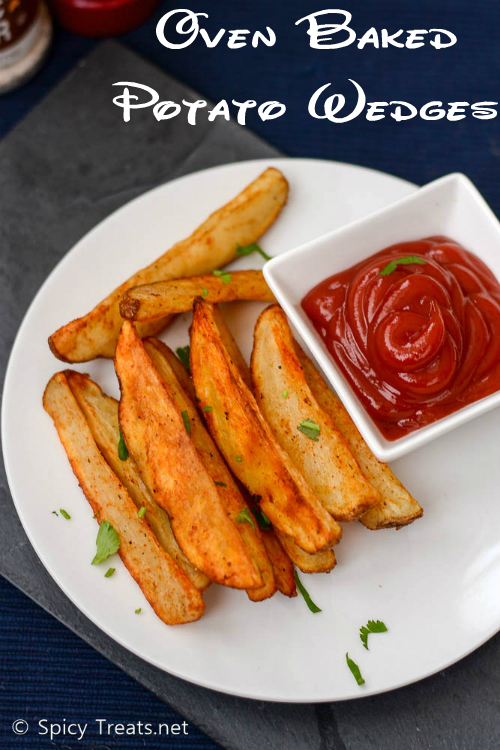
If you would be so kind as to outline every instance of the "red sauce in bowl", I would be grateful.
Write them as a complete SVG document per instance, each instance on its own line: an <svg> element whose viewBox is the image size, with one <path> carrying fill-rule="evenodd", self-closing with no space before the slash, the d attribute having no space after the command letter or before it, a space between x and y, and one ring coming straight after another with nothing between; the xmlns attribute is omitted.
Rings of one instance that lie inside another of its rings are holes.
<svg viewBox="0 0 500 750"><path fill-rule="evenodd" d="M487 266L476 256L446 237L432 237L419 241L394 245L341 272L326 279L311 290L303 299L302 306L325 343L330 353L385 438L395 440L500 389L500 284Z"/></svg>

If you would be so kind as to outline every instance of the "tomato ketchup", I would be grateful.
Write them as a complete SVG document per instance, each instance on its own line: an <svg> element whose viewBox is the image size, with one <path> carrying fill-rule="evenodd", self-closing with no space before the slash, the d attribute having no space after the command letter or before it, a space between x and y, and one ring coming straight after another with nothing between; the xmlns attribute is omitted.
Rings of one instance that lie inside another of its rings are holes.
<svg viewBox="0 0 500 750"><path fill-rule="evenodd" d="M500 389L500 284L491 271L479 258L449 238L437 236L417 241L394 245L321 282L304 297L302 305L331 354L386 440L394 440L449 414Z"/></svg>

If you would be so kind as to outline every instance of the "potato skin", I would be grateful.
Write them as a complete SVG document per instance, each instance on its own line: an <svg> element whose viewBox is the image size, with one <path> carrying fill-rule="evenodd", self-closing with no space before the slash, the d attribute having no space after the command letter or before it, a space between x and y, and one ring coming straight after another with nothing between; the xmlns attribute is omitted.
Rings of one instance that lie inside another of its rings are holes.
<svg viewBox="0 0 500 750"><path fill-rule="evenodd" d="M260 496L260 505L275 527L292 537L301 548L311 554L330 547L340 539L342 529L325 510L285 452L281 449L259 410L254 398L225 349L215 322L212 305L197 297L194 306L191 339L191 370L197 395L203 403L210 404L214 408L204 416L210 432L233 473L247 488L251 494Z"/></svg>
<svg viewBox="0 0 500 750"><path fill-rule="evenodd" d="M293 337L284 311L277 305L271 305L262 312L257 321L254 333L254 345L251 360L251 372L255 396L261 410L282 448L286 451L329 513L338 521L352 521L360 517L380 501L380 495L365 477L348 444L327 412L321 408L309 386L295 351ZM319 426L320 432L316 441L305 435L298 428L304 420L310 420Z"/></svg>

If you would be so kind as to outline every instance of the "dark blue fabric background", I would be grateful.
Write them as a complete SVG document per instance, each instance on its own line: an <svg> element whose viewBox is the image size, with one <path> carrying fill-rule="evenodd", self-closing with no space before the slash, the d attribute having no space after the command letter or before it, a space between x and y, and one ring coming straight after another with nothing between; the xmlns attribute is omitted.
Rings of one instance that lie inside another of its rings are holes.
<svg viewBox="0 0 500 750"><path fill-rule="evenodd" d="M221 42L216 49L207 49L201 39L183 51L167 50L156 41L155 24L160 15L178 5L165 1L151 22L122 38L125 43L211 99L281 100L288 108L285 116L264 124L250 113L247 125L288 155L334 159L380 169L421 184L451 171L463 171L476 183L496 212L500 214L500 191L498 184L500 153L499 120L481 121L470 116L459 122L414 120L398 123L390 118L370 124L361 116L345 125L312 119L307 112L308 99L319 86L331 81L331 93L344 93L353 103L351 77L363 87L368 101L405 100L419 107L430 100L474 102L499 99L500 61L498 38L500 31L500 7L495 0L472 2L465 0L365 0L340 4L353 14L352 26L360 36L371 26L390 30L444 28L458 35L458 45L439 52L428 46L418 49L358 50L355 45L335 51L309 49L305 24L295 27L296 19L329 5L319 2L253 0L249 3L230 3L212 0L187 3L192 10L210 14L204 25L212 38L221 27L265 30L266 24L273 28L279 39L273 48L229 50ZM5 582L0 580L0 748L50 747L49 742L29 735L22 740L14 738L8 730L14 718L89 721L101 716L113 721L176 721L176 717L163 705ZM0 99L0 136L4 135L96 42L57 30L49 60L38 76L25 87ZM81 747L138 748L213 748L217 747L191 727L189 738L169 739L108 738L101 746L95 735L77 744ZM63 739L55 747L64 747Z"/></svg>

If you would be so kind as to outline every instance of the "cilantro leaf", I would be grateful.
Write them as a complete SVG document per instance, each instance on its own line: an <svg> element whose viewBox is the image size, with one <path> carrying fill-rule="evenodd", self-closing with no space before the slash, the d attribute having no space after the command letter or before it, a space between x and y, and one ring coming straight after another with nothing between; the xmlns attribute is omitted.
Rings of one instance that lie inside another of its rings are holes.
<svg viewBox="0 0 500 750"><path fill-rule="evenodd" d="M396 269L398 265L417 264L423 265L428 262L418 256L412 255L414 256L408 256L392 260L378 273L382 276L387 276L393 273Z"/></svg>
<svg viewBox="0 0 500 750"><path fill-rule="evenodd" d="M288 391L286 388L284 391L283 389L282 396L285 399L289 398L288 397Z"/></svg>
<svg viewBox="0 0 500 750"><path fill-rule="evenodd" d="M238 462L242 462L242 456L238 456L240 455L236 456L235 455L235 460Z"/></svg>
<svg viewBox="0 0 500 750"><path fill-rule="evenodd" d="M60 511L61 515L67 520L70 520L71 518L71 517L67 511L61 508Z"/></svg>
<svg viewBox="0 0 500 750"><path fill-rule="evenodd" d="M129 458L129 453L120 427L119 431L120 437L118 444L118 455L121 461L125 461Z"/></svg>
<svg viewBox="0 0 500 750"><path fill-rule="evenodd" d="M116 569L111 567L110 567L105 574L104 578L105 577L108 578L112 576L114 573Z"/></svg>
<svg viewBox="0 0 500 750"><path fill-rule="evenodd" d="M219 277L220 277L223 284L229 284L231 280L232 274L226 271L218 270L217 269L212 272L214 276Z"/></svg>
<svg viewBox="0 0 500 750"><path fill-rule="evenodd" d="M271 256L268 255L260 246L257 242L255 242L243 247L237 244L236 252L236 256L241 257L246 256L252 254L253 252L257 252L267 261L271 260Z"/></svg>
<svg viewBox="0 0 500 750"><path fill-rule="evenodd" d="M188 434L191 435L191 425L188 414L187 410L186 410L181 413L181 414L185 428Z"/></svg>
<svg viewBox="0 0 500 750"><path fill-rule="evenodd" d="M255 518L258 524L261 529L267 531L272 527L272 523L265 513L259 508L253 507L251 511Z"/></svg>
<svg viewBox="0 0 500 750"><path fill-rule="evenodd" d="M143 518L145 515L147 511L147 507L142 505L137 514L138 519L139 518Z"/></svg>
<svg viewBox="0 0 500 750"><path fill-rule="evenodd" d="M202 296L204 300L207 297L208 293L208 289L204 288L206 287L201 287L201 288L203 292Z"/></svg>
<svg viewBox="0 0 500 750"><path fill-rule="evenodd" d="M182 363L188 372L190 372L190 346L186 345L185 347L180 347L176 348L176 353L179 359Z"/></svg>
<svg viewBox="0 0 500 750"><path fill-rule="evenodd" d="M214 481L215 485L223 487L227 487L228 485L226 483L218 481Z"/></svg>
<svg viewBox="0 0 500 750"><path fill-rule="evenodd" d="M58 513L54 510L53 509L52 514L53 514L57 516L58 516Z"/></svg>
<svg viewBox="0 0 500 750"><path fill-rule="evenodd" d="M142 610L142 608L139 608L135 610L135 614L140 614Z"/></svg>
<svg viewBox="0 0 500 750"><path fill-rule="evenodd" d="M359 668L357 664L353 660L349 658L347 651L346 654L346 662L358 685L362 685L366 683L362 676Z"/></svg>
<svg viewBox="0 0 500 750"><path fill-rule="evenodd" d="M113 554L117 552L120 546L120 539L118 533L108 521L104 521L100 524L96 542L97 552L91 564L99 564L106 560Z"/></svg>
<svg viewBox="0 0 500 750"><path fill-rule="evenodd" d="M311 439L318 442L318 437L320 433L320 426L311 420L310 419L301 421L301 422L297 428L298 430Z"/></svg>
<svg viewBox="0 0 500 750"><path fill-rule="evenodd" d="M237 519L236 519L238 523L247 523L251 525L256 532L256 528L253 519L247 506L238 514Z"/></svg>
<svg viewBox="0 0 500 750"><path fill-rule="evenodd" d="M360 638L366 650L368 650L367 640L370 633L378 633L387 632L387 627L383 622L379 621L369 620L366 626L362 626L360 629Z"/></svg>
<svg viewBox="0 0 500 750"><path fill-rule="evenodd" d="M295 569L294 573L296 585L304 599L308 607L312 613L318 613L322 611L312 600L309 594L303 585Z"/></svg>
<svg viewBox="0 0 500 750"><path fill-rule="evenodd" d="M213 407L208 405L203 407L203 412L211 412L213 409Z"/></svg>

